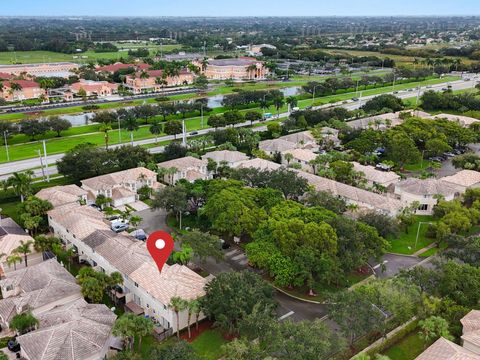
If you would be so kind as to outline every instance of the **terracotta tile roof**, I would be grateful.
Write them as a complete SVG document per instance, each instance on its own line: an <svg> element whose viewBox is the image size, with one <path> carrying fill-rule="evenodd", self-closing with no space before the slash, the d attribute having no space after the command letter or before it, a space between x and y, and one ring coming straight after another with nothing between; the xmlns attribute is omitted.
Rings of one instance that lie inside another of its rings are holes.
<svg viewBox="0 0 480 360"><path fill-rule="evenodd" d="M15 221L10 218L6 218L4 219L0 219L0 253L6 254L8 256L17 248L21 245L21 241L33 241L33 238L25 232L25 230L18 225Z"/></svg>
<svg viewBox="0 0 480 360"><path fill-rule="evenodd" d="M10 88L12 83L14 83L18 84L23 88L40 88L40 85L34 81L28 80L10 80L12 81L7 81L3 82L4 89L5 88Z"/></svg>
<svg viewBox="0 0 480 360"><path fill-rule="evenodd" d="M103 71L104 72L115 72L119 70L124 69L133 68L143 70L150 68L150 65L145 63L131 64L133 63L127 64L120 63L116 63L114 64L98 67L96 69L97 72Z"/></svg>
<svg viewBox="0 0 480 360"><path fill-rule="evenodd" d="M40 360L69 359L74 360L91 359L102 355L106 343L110 340L111 330L116 318L115 314L102 304L88 304L83 298L53 309L37 316L39 323L39 329L17 337L23 351L30 360Z"/></svg>
<svg viewBox="0 0 480 360"><path fill-rule="evenodd" d="M386 183L395 182L400 180L400 176L392 171L381 171L376 169L372 166L366 166L356 162L352 162L354 166L354 170L357 171L362 172L367 180L373 182L380 184Z"/></svg>
<svg viewBox="0 0 480 360"><path fill-rule="evenodd" d="M293 134L286 135L279 138L280 139L287 141L292 142L298 145L300 144L315 143L316 141L310 131L302 131L304 132L291 133Z"/></svg>
<svg viewBox="0 0 480 360"><path fill-rule="evenodd" d="M63 186L56 186L40 190L35 196L39 198L48 201L55 207L71 203L77 203L80 197L87 195L87 191L81 188L76 185L67 185Z"/></svg>
<svg viewBox="0 0 480 360"><path fill-rule="evenodd" d="M241 152L237 151L221 150L223 151L213 151L206 153L203 157L202 155L202 159L206 160L207 159L211 159L218 163L222 162L223 161L235 163L236 162L248 160L249 158L247 155Z"/></svg>
<svg viewBox="0 0 480 360"><path fill-rule="evenodd" d="M293 142L289 141L279 138L280 139L267 140L261 141L259 144L259 149L269 152L279 152L279 153L284 151L296 148L297 145Z"/></svg>
<svg viewBox="0 0 480 360"><path fill-rule="evenodd" d="M364 204L378 210L387 211L394 214L404 207L402 203L398 200L390 197L378 194L362 189L325 178L321 177L302 171L295 170L299 175L307 180L318 191L326 191L336 196L339 196L352 201L360 205Z"/></svg>
<svg viewBox="0 0 480 360"><path fill-rule="evenodd" d="M308 162L316 159L317 156L318 155L309 150L303 149L296 148L298 149L285 150L287 151L282 152L283 157L286 154L291 154L295 160L296 159L306 162Z"/></svg>
<svg viewBox="0 0 480 360"><path fill-rule="evenodd" d="M420 355L415 360L479 360L480 356L450 341L443 338L440 338Z"/></svg>
<svg viewBox="0 0 480 360"><path fill-rule="evenodd" d="M463 326L463 332L466 333L474 331L478 331L480 334L480 310L472 310L460 320Z"/></svg>
<svg viewBox="0 0 480 360"><path fill-rule="evenodd" d="M448 196L455 195L463 190L457 185L442 180L434 179L424 179L410 178L396 184L396 188L400 189L407 193L418 195L438 195Z"/></svg>
<svg viewBox="0 0 480 360"><path fill-rule="evenodd" d="M136 168L129 169L122 171L117 172L86 179L81 181L82 184L87 186L92 189L99 190L109 189L114 186L138 181L143 176L147 178L154 178L156 181L156 173L144 167L138 167Z"/></svg>
<svg viewBox="0 0 480 360"><path fill-rule="evenodd" d="M15 76L13 75L8 73L0 72L0 79L5 80L9 80L13 78Z"/></svg>
<svg viewBox="0 0 480 360"><path fill-rule="evenodd" d="M3 287L10 285L15 289L17 295L0 300L0 315L4 321L7 321L17 314L17 309L21 311L29 308L33 310L71 296L77 294L81 297L79 284L78 286L74 277L58 263L55 259L51 259L32 266L15 271L9 273L6 278L0 280L0 286Z"/></svg>
<svg viewBox="0 0 480 360"><path fill-rule="evenodd" d="M208 65L215 66L248 66L253 64L262 63L262 62L255 59L256 58L243 57L239 57L241 58L223 59L212 59L208 60Z"/></svg>
<svg viewBox="0 0 480 360"><path fill-rule="evenodd" d="M171 160L163 162L158 164L159 167L166 168L176 168L178 171L187 170L191 168L199 168L203 166L206 166L208 162L205 160L203 160L190 156L180 158Z"/></svg>
<svg viewBox="0 0 480 360"><path fill-rule="evenodd" d="M122 199L127 197L136 196L136 193L125 188L121 187L117 187L112 190L112 199L115 200Z"/></svg>
<svg viewBox="0 0 480 360"><path fill-rule="evenodd" d="M76 92L77 92L81 89L83 89L87 92L97 92L95 93L101 92L103 88L107 87L111 89L112 90L117 90L120 84L110 83L106 81L97 81L83 80L83 79L78 82L74 83L70 85L70 89Z"/></svg>
<svg viewBox="0 0 480 360"><path fill-rule="evenodd" d="M441 178L441 180L458 185L465 187L470 187L480 183L480 172L472 170L462 170L453 175Z"/></svg>
<svg viewBox="0 0 480 360"><path fill-rule="evenodd" d="M480 122L480 120L475 118L464 116L459 115L445 114L443 113L441 114L436 115L432 118L437 119L446 119L452 121L458 122L459 123L463 126L468 126L476 122Z"/></svg>
<svg viewBox="0 0 480 360"><path fill-rule="evenodd" d="M259 170L275 170L280 169L281 165L274 162L258 158L254 158L254 159L244 161L240 163L239 168L255 168Z"/></svg>
<svg viewBox="0 0 480 360"><path fill-rule="evenodd" d="M68 204L54 209L48 212L49 217L80 239L84 238L97 230L105 230L111 228L105 223L103 213L89 206L84 206L77 204Z"/></svg>

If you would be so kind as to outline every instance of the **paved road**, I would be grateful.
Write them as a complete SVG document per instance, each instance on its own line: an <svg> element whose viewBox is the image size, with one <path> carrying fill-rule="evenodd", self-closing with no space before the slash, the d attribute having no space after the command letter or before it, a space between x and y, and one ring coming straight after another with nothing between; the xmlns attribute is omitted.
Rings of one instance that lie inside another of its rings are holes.
<svg viewBox="0 0 480 360"><path fill-rule="evenodd" d="M422 87L417 91L412 92L404 91L400 91L395 95L401 98L409 98L418 95L420 96L424 92L429 90L440 91L447 86L447 84L451 85L452 90L460 90L474 87L477 83L477 78L473 78L469 81L461 80L429 86L428 89L426 86ZM39 158L33 158L24 160L1 164L0 165L0 176L14 172L22 171L28 169L34 168L39 166ZM379 95L363 96L359 101L355 102L350 100L347 104L340 102L314 107L314 109L319 109L340 106L350 110L356 109L362 106L367 101ZM47 164L53 164L64 155L62 154L56 154L47 156ZM145 139L132 142L135 145L145 145L155 143L155 139ZM196 135L186 134L187 137L195 136L205 134L214 129L212 128L205 129L199 130ZM174 136L169 135L158 138L159 141L173 140ZM162 151L162 147L156 147L149 150L153 153ZM253 129L256 131L261 131L265 130L265 127L258 127ZM286 117L291 114L287 112L279 115L281 117ZM245 126L250 125L249 121L244 123L236 126ZM120 144L110 146L113 148L120 146ZM48 151L48 141L47 143L47 153Z"/></svg>
<svg viewBox="0 0 480 360"><path fill-rule="evenodd" d="M379 262L369 262L375 271L375 275L379 278L383 278L392 277L398 274L402 270L410 268L420 263L423 259L416 256L412 256L392 254L388 253L383 256ZM382 262L385 267L385 271L382 271Z"/></svg>

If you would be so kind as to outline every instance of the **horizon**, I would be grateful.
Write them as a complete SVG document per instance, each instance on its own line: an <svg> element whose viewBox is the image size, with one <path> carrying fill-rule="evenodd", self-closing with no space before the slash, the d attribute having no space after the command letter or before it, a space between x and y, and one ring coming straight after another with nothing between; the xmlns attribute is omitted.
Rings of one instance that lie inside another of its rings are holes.
<svg viewBox="0 0 480 360"><path fill-rule="evenodd" d="M411 0L390 4L377 0L372 0L361 2L354 0L346 0L336 3L322 1L298 0L293 4L284 0L267 0L260 2L253 0L246 0L240 5L219 0L207 0L203 3L199 4L193 0L183 0L175 3L149 0L137 0L134 6L128 6L126 0L104 0L100 1L86 0L73 6L61 0L46 0L40 3L34 0L24 0L23 2L3 4L0 13L0 17L57 17L61 16L76 17L172 17L228 18L257 17L383 17L395 16L400 17L433 17L480 16L480 3L473 0L459 0L454 3L447 1L424 0L424 1Z"/></svg>

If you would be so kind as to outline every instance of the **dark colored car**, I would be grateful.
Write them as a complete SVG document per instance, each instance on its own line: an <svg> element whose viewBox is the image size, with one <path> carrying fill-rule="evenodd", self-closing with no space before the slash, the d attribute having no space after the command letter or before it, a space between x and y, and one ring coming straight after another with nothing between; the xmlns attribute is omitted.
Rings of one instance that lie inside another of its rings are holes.
<svg viewBox="0 0 480 360"><path fill-rule="evenodd" d="M17 352L20 351L20 344L15 340L17 339L13 339L8 341L7 346L8 349L13 352Z"/></svg>
<svg viewBox="0 0 480 360"><path fill-rule="evenodd" d="M198 131L194 131L189 134L191 135L198 135L199 134Z"/></svg>

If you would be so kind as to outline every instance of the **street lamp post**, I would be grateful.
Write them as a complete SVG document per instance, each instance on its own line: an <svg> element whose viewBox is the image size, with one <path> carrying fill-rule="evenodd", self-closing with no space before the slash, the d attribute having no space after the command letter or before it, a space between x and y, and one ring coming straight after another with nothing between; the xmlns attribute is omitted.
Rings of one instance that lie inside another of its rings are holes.
<svg viewBox="0 0 480 360"><path fill-rule="evenodd" d="M118 132L119 140L119 144L121 144L121 128L120 123L120 119L119 117L117 118L118 122Z"/></svg>
<svg viewBox="0 0 480 360"><path fill-rule="evenodd" d="M415 250L417 249L417 246L419 235L421 225L426 224L433 224L430 222L419 222L419 223L416 236L415 245L414 251Z"/></svg>
<svg viewBox="0 0 480 360"><path fill-rule="evenodd" d="M43 159L40 149L36 149L35 151L36 151L39 157L40 162L41 166L42 176L44 180L45 178L45 173L44 168Z"/></svg>
<svg viewBox="0 0 480 360"><path fill-rule="evenodd" d="M356 94L354 95L358 96L358 91L359 83L360 79L357 79L356 84Z"/></svg>
<svg viewBox="0 0 480 360"><path fill-rule="evenodd" d="M316 84L313 88L312 101L312 107L313 107L315 99L315 94L317 85Z"/></svg>
<svg viewBox="0 0 480 360"><path fill-rule="evenodd" d="M48 161L46 147L46 143L44 139L43 142L43 147L45 163L45 169L47 181L48 183L50 180L50 179L48 167Z"/></svg>
<svg viewBox="0 0 480 360"><path fill-rule="evenodd" d="M10 160L9 156L9 152L7 138L7 131L4 131L3 136L4 134L4 139L6 152L7 162L11 161Z"/></svg>
<svg viewBox="0 0 480 360"><path fill-rule="evenodd" d="M201 103L201 126L202 130L204 126L204 120L203 107L203 103Z"/></svg>

